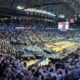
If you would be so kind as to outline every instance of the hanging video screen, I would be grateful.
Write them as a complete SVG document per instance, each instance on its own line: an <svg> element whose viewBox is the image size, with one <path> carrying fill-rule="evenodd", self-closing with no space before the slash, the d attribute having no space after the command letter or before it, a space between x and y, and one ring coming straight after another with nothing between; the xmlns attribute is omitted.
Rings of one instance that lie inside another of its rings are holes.
<svg viewBox="0 0 80 80"><path fill-rule="evenodd" d="M67 22L58 22L58 30L62 31L66 31L69 30L69 22L65 21Z"/></svg>

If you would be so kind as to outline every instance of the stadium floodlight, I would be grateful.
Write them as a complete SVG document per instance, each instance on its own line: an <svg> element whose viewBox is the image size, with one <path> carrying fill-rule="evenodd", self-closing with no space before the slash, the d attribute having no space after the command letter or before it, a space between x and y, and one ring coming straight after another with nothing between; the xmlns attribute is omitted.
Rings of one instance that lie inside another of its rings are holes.
<svg viewBox="0 0 80 80"><path fill-rule="evenodd" d="M65 18L65 16L61 14L60 16L59 14L59 18Z"/></svg>
<svg viewBox="0 0 80 80"><path fill-rule="evenodd" d="M51 16L55 17L56 15L50 12L43 10L41 10L33 8L26 8L28 9L24 9L24 11L29 12L33 12L46 14Z"/></svg>
<svg viewBox="0 0 80 80"><path fill-rule="evenodd" d="M80 13L79 16L80 18Z"/></svg>
<svg viewBox="0 0 80 80"><path fill-rule="evenodd" d="M17 5L17 9L20 10L24 9L24 7L19 5L18 7Z"/></svg>

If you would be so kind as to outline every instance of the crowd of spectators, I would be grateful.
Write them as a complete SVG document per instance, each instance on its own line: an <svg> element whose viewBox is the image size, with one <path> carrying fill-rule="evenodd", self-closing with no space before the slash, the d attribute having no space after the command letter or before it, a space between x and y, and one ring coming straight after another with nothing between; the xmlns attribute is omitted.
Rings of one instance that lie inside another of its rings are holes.
<svg viewBox="0 0 80 80"><path fill-rule="evenodd" d="M35 48L34 46L36 45L36 47L39 47L43 49L45 47L44 44L48 42L56 42L62 40L68 40L77 41L75 40L79 41L80 40L79 36L80 38L80 32L75 30L76 31L59 32L61 31L51 31L53 30L49 31L51 30L47 31L49 30L45 31L27 31L19 30L21 31L17 30L13 30L15 31L0 31L0 45L1 43L0 48L0 52L3 53L8 53L9 54L10 53L15 54L13 53L18 54L19 53L24 55L25 54L27 56L31 56L32 54L32 57L34 53L32 51L28 51L27 47L29 46L33 46ZM43 55L43 53L41 52L35 52L38 53ZM28 46L25 48L23 47ZM32 50L32 47L31 48Z"/></svg>
<svg viewBox="0 0 80 80"><path fill-rule="evenodd" d="M40 66L36 65L27 66L27 64L25 61L24 63L20 60L19 60L14 57L10 55L0 55L0 80L79 80L80 78L80 55L77 51L77 54L72 55L72 56L67 58L65 61L57 62L56 63L52 65L52 64Z"/></svg>
<svg viewBox="0 0 80 80"><path fill-rule="evenodd" d="M7 31L9 30L0 30L0 80L79 80L80 78L80 55L78 53L67 59L65 60L67 61L62 62L58 62L53 65L49 64L49 65L40 66L36 65L27 66L27 65L24 61L24 63L20 60L16 59L14 56L20 57L22 56L20 55L27 56L25 57L29 56L33 56L41 54L42 54L43 56L44 52L40 52L39 48L40 49L41 47L42 49L44 48L44 44L48 42L54 42L62 40L69 40L76 41L75 38L77 38L77 40L80 40L79 38L80 36L80 31L76 30L69 31L65 32L61 32L57 30L53 31L54 30L41 30L43 31L35 30L37 31L33 30L33 31L15 30ZM35 50L39 50L37 52L33 52L34 50L34 49L35 47ZM28 49L31 50L33 50L33 51L28 51ZM33 26L35 26L34 24ZM33 45L34 47L33 49ZM11 55L15 55L13 56Z"/></svg>

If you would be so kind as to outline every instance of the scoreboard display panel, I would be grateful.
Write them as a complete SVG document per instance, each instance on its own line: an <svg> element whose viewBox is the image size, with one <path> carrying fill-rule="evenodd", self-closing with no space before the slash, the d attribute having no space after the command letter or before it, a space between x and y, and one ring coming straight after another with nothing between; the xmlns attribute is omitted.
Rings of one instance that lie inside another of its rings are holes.
<svg viewBox="0 0 80 80"><path fill-rule="evenodd" d="M58 30L63 31L65 31L69 30L69 22L67 21L65 22L58 22Z"/></svg>

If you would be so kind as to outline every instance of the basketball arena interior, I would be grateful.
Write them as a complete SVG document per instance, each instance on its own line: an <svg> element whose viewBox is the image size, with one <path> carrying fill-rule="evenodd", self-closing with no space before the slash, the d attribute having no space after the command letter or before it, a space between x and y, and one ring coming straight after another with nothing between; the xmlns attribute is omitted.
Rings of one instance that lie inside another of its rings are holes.
<svg viewBox="0 0 80 80"><path fill-rule="evenodd" d="M0 80L80 80L80 0L0 0Z"/></svg>

